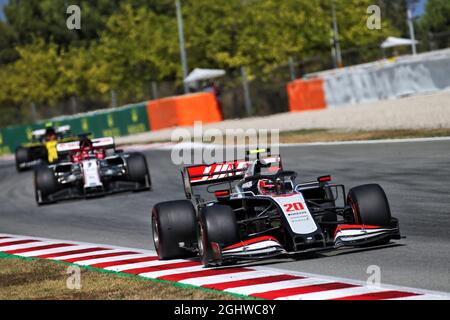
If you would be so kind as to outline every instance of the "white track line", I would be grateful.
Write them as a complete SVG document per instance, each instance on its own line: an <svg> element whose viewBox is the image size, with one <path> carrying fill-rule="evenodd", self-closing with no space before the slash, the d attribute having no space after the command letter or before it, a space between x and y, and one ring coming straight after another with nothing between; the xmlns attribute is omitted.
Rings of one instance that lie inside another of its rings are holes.
<svg viewBox="0 0 450 320"><path fill-rule="evenodd" d="M282 143L278 145L281 147L291 147L314 146L326 146L347 145L370 144L381 144L404 143L410 143L431 142L446 141L450 141L450 137L432 137L428 138L416 138L394 139L389 139L367 140L352 140L346 141L324 142L298 143Z"/></svg>
<svg viewBox="0 0 450 320"><path fill-rule="evenodd" d="M416 138L394 139L363 140L336 141L332 142L321 142L299 143L280 143L278 147L297 147L320 146L356 145L359 144L380 144L403 143L414 143L427 142L446 141L450 141L450 137L430 137L428 138ZM162 143L164 144L159 143L137 144L125 145L122 149L131 151L162 150L171 150L174 148L188 149L207 148L215 148L223 146L221 145L201 144L197 143L178 145L174 142ZM0 161L10 161L14 159L13 155L0 157ZM232 148L249 148L249 146L243 146L237 145Z"/></svg>
<svg viewBox="0 0 450 320"><path fill-rule="evenodd" d="M403 139L399 138L391 139L358 140L339 141L321 142L295 143L281 143L275 146L282 147L298 147L321 146L357 145L370 144L382 144L405 143L437 142L442 141L450 141L450 137L431 137L427 138L407 138ZM164 150L181 149L185 150L200 149L212 149L224 147L224 145L203 143L185 143L179 144L172 142L174 143L160 144L153 144L155 143L133 145L127 148L134 150L139 150L143 151L150 150ZM240 149L251 148L255 148L258 146L240 145L235 145L227 148Z"/></svg>

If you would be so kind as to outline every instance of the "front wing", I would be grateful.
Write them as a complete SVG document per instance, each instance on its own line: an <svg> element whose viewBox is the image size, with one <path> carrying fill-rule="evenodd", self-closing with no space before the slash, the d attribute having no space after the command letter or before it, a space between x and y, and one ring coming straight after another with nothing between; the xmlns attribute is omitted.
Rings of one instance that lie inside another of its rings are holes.
<svg viewBox="0 0 450 320"><path fill-rule="evenodd" d="M70 186L62 188L48 197L49 202L56 202L66 200L71 200L89 198L99 197L108 195L116 193L134 191L142 191L150 189L146 186L145 187L138 183L129 181L113 181L115 182L110 182L106 188L101 188L93 189L86 193L81 187L75 186Z"/></svg>
<svg viewBox="0 0 450 320"><path fill-rule="evenodd" d="M262 236L249 239L227 247L221 248L220 244L216 243L211 244L217 261L255 260L266 259L281 256L292 256L312 252L319 252L335 250L348 247L356 247L378 243L384 240L401 239L398 224L391 227L370 226L362 225L341 225L337 227L333 242L326 244L322 247L308 249L300 251L288 251L283 246L276 238L269 236Z"/></svg>
<svg viewBox="0 0 450 320"><path fill-rule="evenodd" d="M45 163L45 160L43 159L36 159L27 162L23 162L17 163L18 168L22 170L30 169L35 167L37 166Z"/></svg>

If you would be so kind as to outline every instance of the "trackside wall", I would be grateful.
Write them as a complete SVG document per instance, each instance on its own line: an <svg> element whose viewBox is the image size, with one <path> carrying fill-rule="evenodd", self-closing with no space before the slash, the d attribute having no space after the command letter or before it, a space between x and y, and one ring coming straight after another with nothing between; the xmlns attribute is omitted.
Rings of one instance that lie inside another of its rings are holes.
<svg viewBox="0 0 450 320"><path fill-rule="evenodd" d="M407 96L444 90L450 88L450 49L410 56L389 59L361 65L326 71L308 75L306 79L296 80L288 84L287 88L289 99L289 107L291 111L301 111L314 109L322 105L316 101L318 96L324 94L324 108L338 108L343 106L390 99L395 99Z"/></svg>
<svg viewBox="0 0 450 320"><path fill-rule="evenodd" d="M142 102L117 108L101 110L70 116L63 116L30 124L0 128L0 154L13 153L17 147L24 143L31 142L33 130L43 128L47 122L52 122L54 126L70 125L73 134L77 134L91 132L93 137L110 136L118 137L171 127L193 125L194 121L201 121L205 123L223 121L215 95L208 93L199 93Z"/></svg>

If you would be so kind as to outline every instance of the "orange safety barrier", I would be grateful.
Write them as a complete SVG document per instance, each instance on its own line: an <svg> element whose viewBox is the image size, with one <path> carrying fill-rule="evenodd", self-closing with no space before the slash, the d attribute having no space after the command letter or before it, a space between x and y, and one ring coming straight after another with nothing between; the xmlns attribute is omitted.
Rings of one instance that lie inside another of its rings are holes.
<svg viewBox="0 0 450 320"><path fill-rule="evenodd" d="M306 80L300 79L290 82L287 86L288 95L289 101L289 107L291 112L311 110L321 109L325 109L326 107L325 95L323 87L323 79L314 79Z"/></svg>
<svg viewBox="0 0 450 320"><path fill-rule="evenodd" d="M186 95L166 98L149 101L147 105L147 112L150 130L156 130L179 126L192 126L196 120L205 123L219 122L223 120L221 114L217 100L213 93L196 93Z"/></svg>

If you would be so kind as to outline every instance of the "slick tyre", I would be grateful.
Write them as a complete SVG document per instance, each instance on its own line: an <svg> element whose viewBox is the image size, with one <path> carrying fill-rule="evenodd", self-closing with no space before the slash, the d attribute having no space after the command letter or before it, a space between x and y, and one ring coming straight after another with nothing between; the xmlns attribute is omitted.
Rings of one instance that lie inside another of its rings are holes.
<svg viewBox="0 0 450 320"><path fill-rule="evenodd" d="M29 151L27 148L19 147L18 147L15 152L15 158L16 170L19 172L24 171L24 168L21 167L20 164L29 162Z"/></svg>
<svg viewBox="0 0 450 320"><path fill-rule="evenodd" d="M35 193L36 201L38 205L46 204L55 202L51 200L51 195L57 191L58 191L58 183L54 174L53 170L47 167L43 166L36 169L34 173L35 189Z"/></svg>
<svg viewBox="0 0 450 320"><path fill-rule="evenodd" d="M145 156L139 153L132 153L127 159L128 179L139 184L136 190L138 191L143 190L147 190L151 189L151 180L147 162Z"/></svg>
<svg viewBox="0 0 450 320"><path fill-rule="evenodd" d="M354 223L359 224L381 226L387 226L391 225L391 220L392 220L390 208L387 197L382 187L377 184L367 184L369 185L364 185L353 188L348 192L347 203L352 207L354 215Z"/></svg>
<svg viewBox="0 0 450 320"><path fill-rule="evenodd" d="M195 254L184 248L181 248L179 244L183 243L187 246L193 246L196 242L197 235L196 224L196 216L194 207L190 201L183 200L174 201L159 203L154 206L152 212L152 227L154 246L161 260L190 257Z"/></svg>
<svg viewBox="0 0 450 320"><path fill-rule="evenodd" d="M207 267L215 262L216 258L211 243L218 243L222 248L239 242L239 233L235 215L231 207L223 205L214 205L203 208L200 212L198 230L198 240L199 254L203 264Z"/></svg>

